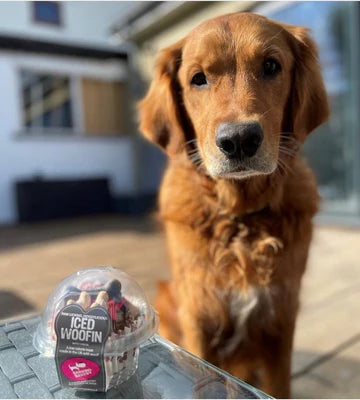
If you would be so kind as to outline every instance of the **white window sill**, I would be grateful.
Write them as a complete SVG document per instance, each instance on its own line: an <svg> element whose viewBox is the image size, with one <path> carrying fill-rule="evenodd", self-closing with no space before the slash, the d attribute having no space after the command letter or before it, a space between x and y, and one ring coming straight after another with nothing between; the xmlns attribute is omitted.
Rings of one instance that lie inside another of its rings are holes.
<svg viewBox="0 0 360 400"><path fill-rule="evenodd" d="M82 131L70 129L59 129L55 128L43 129L41 128L37 129L33 128L31 129L22 129L14 133L13 137L17 140L44 140L42 139L51 140L72 140L76 139L83 140L116 140L125 138L131 135L123 133L115 132L100 132L97 134L93 134L89 135Z"/></svg>

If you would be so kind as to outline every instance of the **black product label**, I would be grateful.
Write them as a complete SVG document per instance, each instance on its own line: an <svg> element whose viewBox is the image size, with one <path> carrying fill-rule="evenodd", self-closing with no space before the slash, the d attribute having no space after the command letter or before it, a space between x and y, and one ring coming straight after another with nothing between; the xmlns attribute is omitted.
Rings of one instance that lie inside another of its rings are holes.
<svg viewBox="0 0 360 400"><path fill-rule="evenodd" d="M77 303L63 307L58 314L55 320L55 330L57 338L55 357L58 375L62 386L85 390L102 391L106 391L106 373L104 365L104 351L105 343L110 333L111 325L109 313L102 307L98 306L85 311Z"/></svg>

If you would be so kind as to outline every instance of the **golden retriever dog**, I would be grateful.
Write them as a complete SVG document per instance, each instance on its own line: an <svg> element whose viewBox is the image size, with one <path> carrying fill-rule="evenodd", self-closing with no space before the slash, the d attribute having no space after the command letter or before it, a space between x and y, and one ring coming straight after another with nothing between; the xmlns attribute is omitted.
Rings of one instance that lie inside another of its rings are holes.
<svg viewBox="0 0 360 400"><path fill-rule="evenodd" d="M161 147L169 155L169 163L162 182L159 201L160 214L165 226L172 269L172 282L160 284L156 305L160 315L160 333L179 344L189 351L246 381L253 382L255 378L266 393L278 397L290 397L290 376L292 347L301 280L305 269L312 232L312 219L318 208L319 198L313 174L299 155L299 151L308 134L328 118L328 103L317 59L317 49L306 28L282 24L252 13L234 13L204 22L183 39L160 52L157 60L154 79L146 96L140 103L141 130L148 139Z"/></svg>

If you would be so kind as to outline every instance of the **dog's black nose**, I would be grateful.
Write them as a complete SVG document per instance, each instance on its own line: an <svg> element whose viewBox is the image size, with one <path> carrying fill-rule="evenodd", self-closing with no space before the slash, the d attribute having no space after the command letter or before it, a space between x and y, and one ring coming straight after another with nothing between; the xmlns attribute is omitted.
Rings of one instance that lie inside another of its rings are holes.
<svg viewBox="0 0 360 400"><path fill-rule="evenodd" d="M255 155L263 140L263 132L259 123L255 122L250 122L246 123L223 123L219 125L216 135L216 144L220 150L230 159L237 158L241 159L247 157L249 158Z"/></svg>

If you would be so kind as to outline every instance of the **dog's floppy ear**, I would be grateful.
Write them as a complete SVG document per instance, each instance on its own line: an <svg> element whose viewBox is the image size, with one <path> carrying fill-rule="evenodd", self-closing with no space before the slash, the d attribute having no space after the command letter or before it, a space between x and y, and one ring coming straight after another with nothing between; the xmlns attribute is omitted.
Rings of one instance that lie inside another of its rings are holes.
<svg viewBox="0 0 360 400"><path fill-rule="evenodd" d="M318 59L318 52L316 44L309 35L309 31L307 28L281 24L290 36L290 40L293 51L295 57L291 92L287 109L288 114L287 121L287 130L294 133L300 141L304 141L307 135L316 128L327 120L329 116L329 107L328 100L322 77Z"/></svg>
<svg viewBox="0 0 360 400"><path fill-rule="evenodd" d="M184 39L161 51L157 58L155 68L155 75L148 92L145 98L139 103L140 117L140 129L146 138L158 145L170 155L177 153L184 148L185 138L185 133L183 127L182 100L181 88L177 79L177 75L181 62L182 50Z"/></svg>

